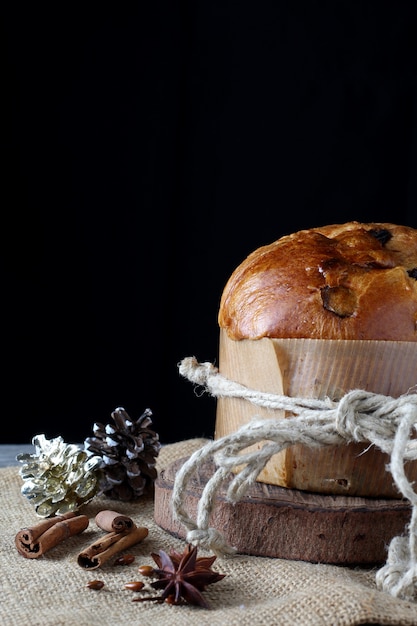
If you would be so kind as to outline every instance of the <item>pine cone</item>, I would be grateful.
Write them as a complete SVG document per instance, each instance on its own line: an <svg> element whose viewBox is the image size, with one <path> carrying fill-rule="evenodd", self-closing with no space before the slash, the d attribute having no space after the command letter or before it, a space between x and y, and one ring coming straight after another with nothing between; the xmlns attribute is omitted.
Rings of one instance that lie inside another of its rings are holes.
<svg viewBox="0 0 417 626"><path fill-rule="evenodd" d="M123 408L119 407L111 415L116 425L96 423L93 428L94 436L87 438L84 443L87 453L92 455L101 457L103 461L102 468L104 478L101 487L102 493L108 497L117 500L128 501L137 499L145 493L151 491L155 480L157 476L156 461L161 446L158 434L150 428L152 412L148 408L136 421L132 420Z"/></svg>
<svg viewBox="0 0 417 626"><path fill-rule="evenodd" d="M61 515L71 511L75 511L98 495L101 478L101 459L93 455L89 455L75 444L68 444L60 437L49 440L42 433L31 439L36 451L32 454L26 453L17 454L16 459L23 464L19 473L24 482L21 488L21 492L33 505L38 516L43 517L51 517L55 515Z"/></svg>

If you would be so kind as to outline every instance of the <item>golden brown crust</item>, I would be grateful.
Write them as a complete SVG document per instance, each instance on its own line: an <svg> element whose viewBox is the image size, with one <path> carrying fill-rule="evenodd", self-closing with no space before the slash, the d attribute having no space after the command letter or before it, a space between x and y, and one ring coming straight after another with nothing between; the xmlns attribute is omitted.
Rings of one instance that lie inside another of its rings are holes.
<svg viewBox="0 0 417 626"><path fill-rule="evenodd" d="M218 320L231 339L286 338L357 339L380 340L417 341L417 229L390 223L362 223L354 221L343 224L334 224L300 231L283 237L254 251L237 267L228 280L221 298Z"/></svg>

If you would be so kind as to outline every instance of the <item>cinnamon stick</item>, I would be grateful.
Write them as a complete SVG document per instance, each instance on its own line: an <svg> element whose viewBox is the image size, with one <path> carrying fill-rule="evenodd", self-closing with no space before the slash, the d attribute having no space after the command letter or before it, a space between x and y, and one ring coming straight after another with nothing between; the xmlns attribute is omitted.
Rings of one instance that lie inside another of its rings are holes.
<svg viewBox="0 0 417 626"><path fill-rule="evenodd" d="M133 529L119 533L115 532L110 532L103 537L92 544L85 550L78 555L77 563L82 567L89 570L96 569L100 567L114 555L136 544L145 539L148 534L148 529L144 527L135 527Z"/></svg>
<svg viewBox="0 0 417 626"><path fill-rule="evenodd" d="M82 532L88 527L89 521L88 517L84 515L78 515L74 512L70 512L65 514L46 519L32 527L20 529L15 537L15 544L18 551L21 555L27 558L38 558L67 538Z"/></svg>
<svg viewBox="0 0 417 626"><path fill-rule="evenodd" d="M103 510L98 513L95 518L95 521L98 527L108 532L112 532L113 531L118 533L131 530L136 527L136 525L131 518L127 516L111 510Z"/></svg>

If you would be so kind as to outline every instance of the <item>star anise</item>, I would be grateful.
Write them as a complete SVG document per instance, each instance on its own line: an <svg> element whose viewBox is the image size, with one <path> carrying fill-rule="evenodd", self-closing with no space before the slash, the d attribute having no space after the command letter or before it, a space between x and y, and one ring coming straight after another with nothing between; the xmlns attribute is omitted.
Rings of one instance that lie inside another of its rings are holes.
<svg viewBox="0 0 417 626"><path fill-rule="evenodd" d="M158 554L150 553L158 567L152 570L152 574L159 578L150 585L155 589L163 589L163 593L159 596L150 598L135 598L134 601L151 601L166 602L176 605L186 603L206 608L210 608L201 592L205 590L208 585L222 580L226 575L212 571L211 567L217 557L197 557L197 546L187 545L182 554L172 550L169 554L160 549Z"/></svg>

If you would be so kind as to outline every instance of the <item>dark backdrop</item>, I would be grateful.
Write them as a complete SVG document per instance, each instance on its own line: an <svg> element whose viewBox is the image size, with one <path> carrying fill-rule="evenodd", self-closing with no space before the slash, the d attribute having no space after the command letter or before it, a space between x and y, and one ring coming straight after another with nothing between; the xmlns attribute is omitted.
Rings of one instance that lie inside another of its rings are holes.
<svg viewBox="0 0 417 626"><path fill-rule="evenodd" d="M111 422L111 412L120 405L136 418L149 406L155 427L164 443L192 437L214 435L215 399L196 395L191 384L179 376L177 364L185 355L216 362L218 347L217 311L222 289L231 272L252 250L294 230L348 220L397 222L417 227L417 99L416 44L417 4L413 1L238 1L154 1L146 3L96 3L13 3L2 10L4 52L2 134L5 141L2 193L2 346L3 367L1 401L3 442L30 443L33 434L60 435L67 441L83 441L96 421Z"/></svg>

